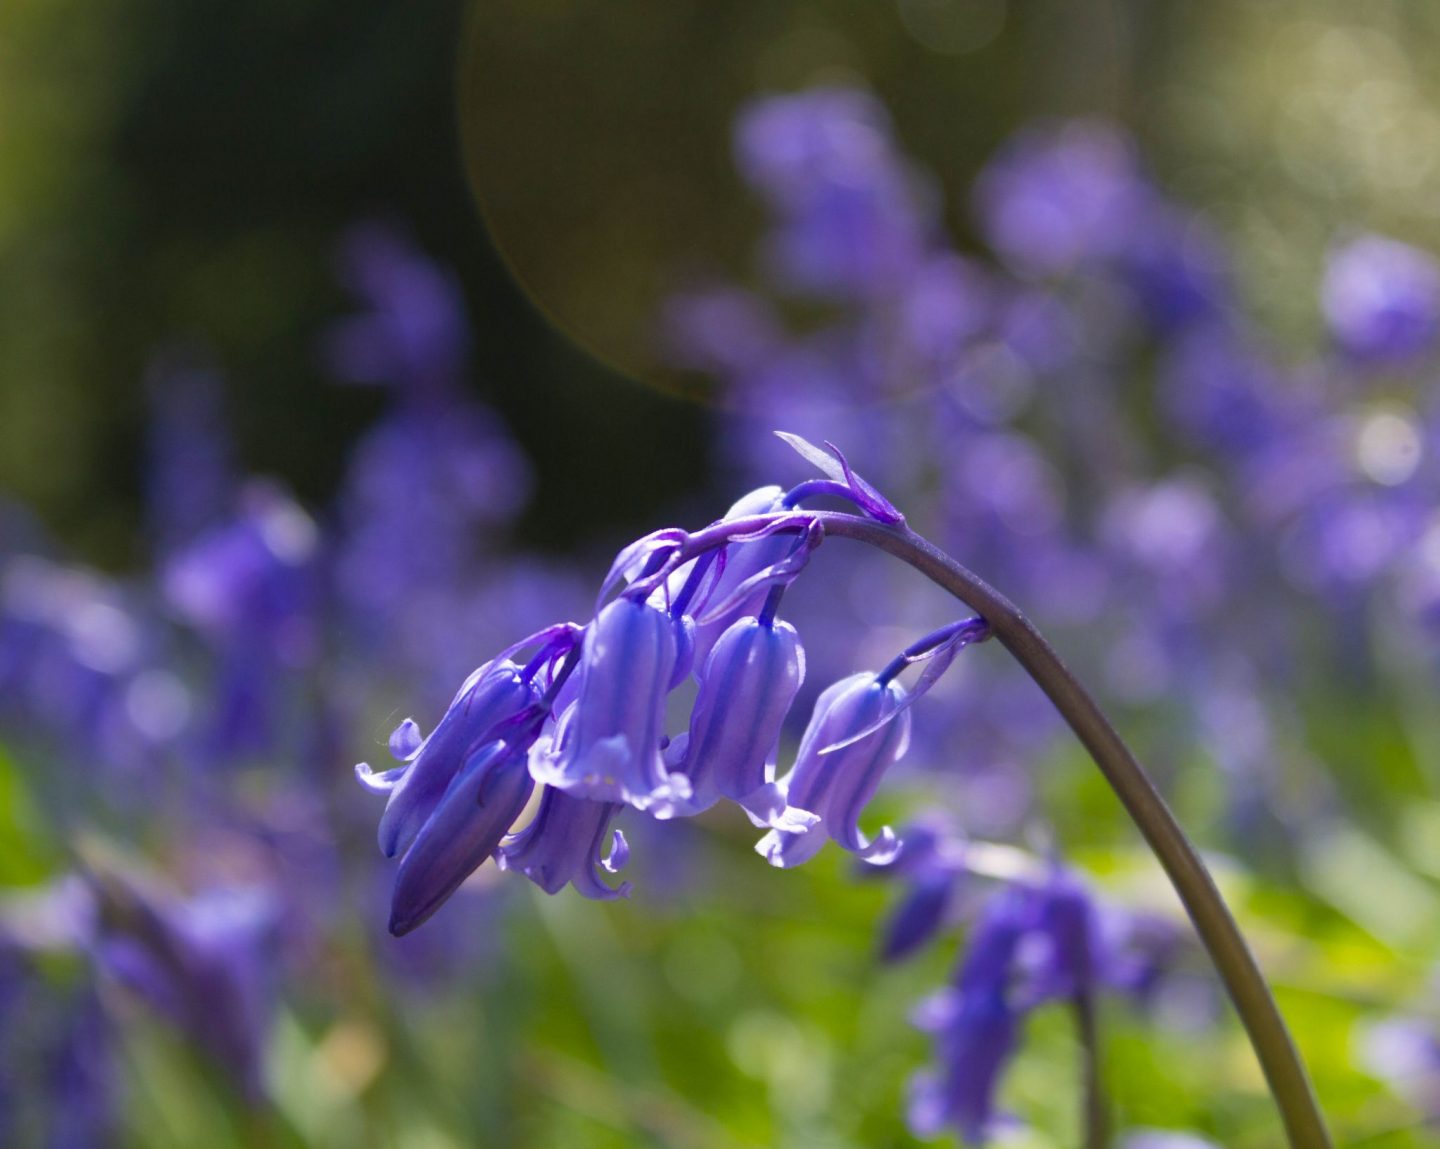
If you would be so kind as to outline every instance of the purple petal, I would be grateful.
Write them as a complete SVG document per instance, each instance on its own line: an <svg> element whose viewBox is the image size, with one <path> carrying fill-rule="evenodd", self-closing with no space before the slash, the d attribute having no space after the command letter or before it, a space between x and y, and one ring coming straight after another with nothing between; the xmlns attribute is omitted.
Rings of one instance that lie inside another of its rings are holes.
<svg viewBox="0 0 1440 1149"><path fill-rule="evenodd" d="M496 849L526 804L533 786L523 759L512 754L504 743L491 743L470 756L420 830L399 868L392 903L390 932L400 937L424 923Z"/></svg>
<svg viewBox="0 0 1440 1149"><path fill-rule="evenodd" d="M412 758L418 751L424 740L419 727L412 719L407 717L393 731L389 739L389 747L392 754L396 759L405 762Z"/></svg>

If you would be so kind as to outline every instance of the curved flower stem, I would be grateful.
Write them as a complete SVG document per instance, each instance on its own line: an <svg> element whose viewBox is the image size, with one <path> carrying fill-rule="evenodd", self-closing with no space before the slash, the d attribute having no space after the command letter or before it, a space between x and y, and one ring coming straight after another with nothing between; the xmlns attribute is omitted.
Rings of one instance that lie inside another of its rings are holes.
<svg viewBox="0 0 1440 1149"><path fill-rule="evenodd" d="M1331 1149L1332 1143L1305 1068L1269 988L1239 928L1198 853L1179 826L1159 792L1101 710L1057 654L1015 605L927 540L902 525L890 526L854 515L832 512L814 513L827 535L863 541L903 560L981 615L990 625L995 636L1046 693L1098 766L1165 870L1209 954L1246 1029L1282 1119L1291 1149Z"/></svg>

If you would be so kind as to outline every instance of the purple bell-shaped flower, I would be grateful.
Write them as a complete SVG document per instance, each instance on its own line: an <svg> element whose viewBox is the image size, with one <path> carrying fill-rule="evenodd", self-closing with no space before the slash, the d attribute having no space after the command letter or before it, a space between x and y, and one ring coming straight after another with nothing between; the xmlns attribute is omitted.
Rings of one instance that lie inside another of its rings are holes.
<svg viewBox="0 0 1440 1149"><path fill-rule="evenodd" d="M408 719L391 735L391 751L406 764L393 770L374 775L364 763L356 768L361 781L372 789L388 792L389 800L379 825L378 838L381 850L388 858L407 851L441 802L451 784L484 741L488 733L537 698L533 683L524 679L515 663L506 660L484 664L465 681L433 733L422 741L416 724Z"/></svg>
<svg viewBox="0 0 1440 1149"><path fill-rule="evenodd" d="M770 589L768 585L759 585L747 594L739 593L748 580L783 562L796 548L796 538L794 534L774 533L761 538L733 543L703 561L714 564L706 590L703 609L696 612L703 616L695 625L694 667L703 669L711 651L720 638L737 619L760 614ZM784 490L777 486L767 486L749 493L730 507L720 521L724 522L777 512L783 509ZM688 578L697 577L695 564L689 564L677 574ZM684 580L677 578L677 589Z"/></svg>
<svg viewBox="0 0 1440 1149"><path fill-rule="evenodd" d="M858 815L874 794L886 770L903 755L909 743L910 715L903 707L905 692L899 684L865 671L842 680L821 693L801 743L795 764L783 784L788 803L818 815L820 823L804 834L774 829L757 844L757 850L773 865L784 868L801 864L817 854L827 835L849 851L877 864L893 858L899 844L888 826L871 842L858 828Z"/></svg>
<svg viewBox="0 0 1440 1149"><path fill-rule="evenodd" d="M533 789L524 750L503 742L490 742L471 754L451 781L404 856L396 879L389 928L397 937L409 932L427 920L497 848L525 807Z"/></svg>
<svg viewBox="0 0 1440 1149"><path fill-rule="evenodd" d="M1014 1000L1015 969L1023 942L1034 921L1035 907L1025 891L1006 891L988 903L974 929L954 984L927 1000L912 1019L918 1027L934 1035L939 1063L936 1072L919 1075L913 1082L908 1116L913 1130L920 1136L935 1136L946 1126L955 1127L967 1144L982 1144L997 1123L995 1100L1001 1076L1018 1045L1023 1014Z"/></svg>
<svg viewBox="0 0 1440 1149"><path fill-rule="evenodd" d="M805 830L819 819L806 811L790 808L780 787L773 780L774 762L782 725L805 675L804 651L795 629L786 623L746 617L732 624L714 645L704 666L688 732L673 742L670 755L690 781L694 793L690 805L694 812L708 808L723 796L740 804L758 825L794 832Z"/></svg>
<svg viewBox="0 0 1440 1149"><path fill-rule="evenodd" d="M549 894L556 894L567 884L572 884L579 893L588 898L604 900L628 896L631 887L629 881L612 888L600 879L598 869L616 874L628 862L629 848L621 831L610 832L610 825L624 804L577 799L558 789L545 789L534 819L502 847L499 859L501 866L524 874ZM601 852L610 833L610 850L602 860Z"/></svg>
<svg viewBox="0 0 1440 1149"><path fill-rule="evenodd" d="M681 652L681 629L670 615L641 600L621 597L602 609L586 632L582 648L577 699L553 754L537 756L531 767L536 780L581 798L610 803L627 803L661 818L671 816L690 795L690 781L683 775L669 775L662 757L664 708Z"/></svg>

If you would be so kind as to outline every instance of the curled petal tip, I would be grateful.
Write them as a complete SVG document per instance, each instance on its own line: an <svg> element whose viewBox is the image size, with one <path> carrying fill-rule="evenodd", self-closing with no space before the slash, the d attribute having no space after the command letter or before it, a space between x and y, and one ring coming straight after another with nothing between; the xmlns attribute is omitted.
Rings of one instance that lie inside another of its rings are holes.
<svg viewBox="0 0 1440 1149"><path fill-rule="evenodd" d="M772 866L783 869L803 864L817 853L824 840L824 836L807 832L790 832L772 829L757 842L755 849Z"/></svg>
<svg viewBox="0 0 1440 1149"><path fill-rule="evenodd" d="M890 826L884 826L875 839L858 852L858 856L869 864L879 866L887 865L896 859L901 851L903 843L894 833Z"/></svg>
<svg viewBox="0 0 1440 1149"><path fill-rule="evenodd" d="M613 831L611 849L607 857L603 860L602 865L606 871L613 874L618 873L627 865L630 857L630 848L622 831L617 829ZM629 883L623 883L622 887L628 891Z"/></svg>
<svg viewBox="0 0 1440 1149"><path fill-rule="evenodd" d="M775 783L769 783L741 799L739 803L755 826L793 834L803 833L822 820L819 816L807 810L789 806L783 788Z"/></svg>
<svg viewBox="0 0 1440 1149"><path fill-rule="evenodd" d="M373 771L369 764L363 762L357 764L354 768L357 780L371 792L388 795L394 788L409 766L402 766L379 772Z"/></svg>
<svg viewBox="0 0 1440 1149"><path fill-rule="evenodd" d="M414 757L423 743L423 738L418 725L412 718L406 717L389 736L389 747L392 754L397 760L404 762Z"/></svg>

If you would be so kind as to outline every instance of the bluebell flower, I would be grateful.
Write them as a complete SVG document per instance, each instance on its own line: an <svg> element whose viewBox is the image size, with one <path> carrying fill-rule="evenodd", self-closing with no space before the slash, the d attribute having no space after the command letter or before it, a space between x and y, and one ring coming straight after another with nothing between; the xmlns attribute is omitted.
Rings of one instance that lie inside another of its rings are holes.
<svg viewBox="0 0 1440 1149"><path fill-rule="evenodd" d="M278 732L278 717L286 691L283 675L310 666L318 655L319 533L314 521L279 488L257 482L246 489L237 515L230 521L212 526L170 556L161 573L163 590L176 611L211 643L219 657L212 709L203 749L214 759L270 748Z"/></svg>
<svg viewBox="0 0 1440 1149"><path fill-rule="evenodd" d="M153 768L158 758L175 747L191 718L191 695L164 663L163 635L154 619L134 606L120 588L95 573L24 555L6 564L0 584L0 704L25 726L51 737L70 754L97 765L128 771Z"/></svg>
<svg viewBox="0 0 1440 1149"><path fill-rule="evenodd" d="M1016 966L1022 942L1034 921L1034 903L1020 890L1005 890L988 902L975 926L953 985L927 1001L912 1019L919 1028L934 1034L939 1071L920 1075L913 1082L908 1114L911 1126L918 1136L931 1137L953 1126L968 1144L985 1142L997 1124L996 1096L1003 1073L1018 1046L1023 1012L1016 998Z"/></svg>
<svg viewBox="0 0 1440 1149"><path fill-rule="evenodd" d="M800 864L817 854L827 836L867 861L882 865L894 858L900 845L889 827L884 827L872 842L859 830L858 819L889 767L905 753L910 735L910 706L934 685L964 647L989 638L989 627L977 617L947 625L916 641L879 673L857 673L827 688L818 699L800 745L795 764L781 784L789 804L818 816L820 822L803 833L775 828L755 847L773 866L786 867ZM922 662L927 665L913 689L907 691L895 679L908 666ZM891 513L888 503L875 508L876 516ZM856 498L868 499L875 492L861 491Z"/></svg>
<svg viewBox="0 0 1440 1149"><path fill-rule="evenodd" d="M1043 881L1015 881L985 903L967 941L966 952L953 985L924 1004L915 1023L935 1034L940 1070L917 1078L910 1114L916 1133L930 1136L951 1125L972 1145L986 1141L996 1126L995 1098L1005 1069L1018 1048L1024 1016L1037 1007L1050 1001L1077 1001L1094 991L1105 956L1101 950L1095 903L1087 889L1072 872L1054 864Z"/></svg>
<svg viewBox="0 0 1440 1149"><path fill-rule="evenodd" d="M965 876L965 844L935 824L922 822L905 828L899 853L880 872L900 878L906 887L900 901L883 926L878 951L882 962L900 961L916 953L934 939L947 922Z"/></svg>
<svg viewBox="0 0 1440 1149"><path fill-rule="evenodd" d="M213 1058L247 1100L257 1104L265 1095L264 1057L273 987L272 952L278 908L271 894L260 888L219 888L182 900L112 871L96 877L100 914L94 950L100 969L175 1023L194 1044Z"/></svg>
<svg viewBox="0 0 1440 1149"><path fill-rule="evenodd" d="M620 596L602 609L586 631L581 652L578 690L569 736L561 740L552 754L538 757L531 767L536 780L583 798L610 803L628 803L659 817L669 816L691 794L688 778L670 774L662 758L665 700L674 683L676 667L681 656L681 628L670 614L642 600Z"/></svg>
<svg viewBox="0 0 1440 1149"><path fill-rule="evenodd" d="M400 937L424 923L482 863L492 857L528 802L533 788L524 747L494 740L469 753L420 828L401 860L391 904L390 932Z"/></svg>
<svg viewBox="0 0 1440 1149"><path fill-rule="evenodd" d="M569 883L586 898L605 900L628 896L630 889L628 881L613 888L599 878L599 870L617 874L626 865L630 850L622 833L610 826L625 804L574 797L550 786L543 792L534 819L502 845L498 860L504 868L522 873L549 894L556 894Z"/></svg>
<svg viewBox="0 0 1440 1149"><path fill-rule="evenodd" d="M738 803L761 825L792 831L805 829L817 819L805 811L791 809L772 775L783 723L804 678L804 652L794 628L786 623L749 617L733 623L716 642L704 665L687 733L676 739L667 755L689 780L694 794L686 810L703 811L724 796Z"/></svg>
<svg viewBox="0 0 1440 1149"><path fill-rule="evenodd" d="M538 698L535 683L521 675L521 668L507 659L482 665L464 682L431 735L422 739L417 725L408 718L391 734L391 752L405 764L381 774L372 773L367 763L356 768L363 783L388 795L387 805L378 830L379 847L388 858L409 849L461 770L484 743L499 740L498 727Z"/></svg>
<svg viewBox="0 0 1440 1149"><path fill-rule="evenodd" d="M1031 894L1036 906L1030 928L1036 943L1026 953L1026 1002L1035 1004L1057 1000L1074 999L1091 992L1095 987L1099 954L1099 938L1095 905L1091 893L1072 871L1056 866L1045 883Z"/></svg>
<svg viewBox="0 0 1440 1149"><path fill-rule="evenodd" d="M820 847L793 844L824 818L828 834L863 857L879 861L893 854L895 839L887 829L875 844L865 840L854 820L909 736L908 708L945 669L961 647L989 636L978 618L949 625L906 650L881 673L838 684L823 699L789 786L825 804L813 810L787 800L786 787L773 781L774 756L783 721L804 677L803 649L794 628L775 618L781 596L823 538L819 518L792 506L816 495L842 498L879 523L902 524L903 515L851 467L842 454L785 434L784 439L824 475L785 494L775 487L756 492L701 532L661 529L621 549L601 586L600 601L619 591L586 627L562 623L523 639L471 676L428 741L408 719L390 740L401 765L380 774L359 766L360 781L390 798L378 835L384 853L404 853L392 905L391 930L401 934L422 922L489 856L553 892L570 882L595 897L616 896L596 875L596 866L619 869L629 850L620 836L601 860L612 817L626 804L661 819L696 813L723 797L734 799L777 838L771 859L780 866L803 860ZM725 626L704 660L691 721L685 734L671 743L664 730L667 698L692 670L697 612L703 626ZM534 822L510 835L534 784L545 786ZM922 660L929 665L908 693L892 681L902 669ZM535 651L523 667L509 659L527 647Z"/></svg>
<svg viewBox="0 0 1440 1149"><path fill-rule="evenodd" d="M389 796L377 836L385 856L403 855L392 898L390 930L400 936L420 926L497 848L523 809L533 789L527 757L540 721L526 722L540 696L535 680L503 657L478 668L463 685L430 737L422 739L417 725L407 718L391 736L391 750L405 764L377 775L363 762L356 770L361 782Z"/></svg>
<svg viewBox="0 0 1440 1149"><path fill-rule="evenodd" d="M683 566L669 581L667 592L671 597L682 592L688 580L699 580L702 594L697 607L699 615L694 630L693 668L703 669L716 642L736 620L760 613L771 587L757 581L757 577L781 564L796 548L796 535L776 532L756 539L730 544L702 560ZM766 486L751 492L734 503L719 521L731 521L778 512L784 509L784 492L779 486Z"/></svg>
<svg viewBox="0 0 1440 1149"><path fill-rule="evenodd" d="M340 252L341 276L349 287L369 305L369 311L335 324L328 336L324 352L332 373L347 383L399 385L415 394L443 392L459 382L469 353L470 333L459 283L454 276L427 259L403 230L379 222L355 225L345 236Z"/></svg>
<svg viewBox="0 0 1440 1149"><path fill-rule="evenodd" d="M992 247L1018 275L1032 277L1073 272L1094 261L1111 259L1123 252L1141 211L1153 195L1140 172L1131 142L1118 131L1099 121L1077 121L1053 127L1030 128L1014 137L988 165L975 185L975 201L985 235Z"/></svg>
<svg viewBox="0 0 1440 1149"><path fill-rule="evenodd" d="M823 88L755 102L742 115L735 128L736 163L743 177L766 197L779 222L770 238L770 262L777 279L795 289L824 296L870 298L899 289L921 260L935 230L935 206L892 146L890 122L882 106L869 93L850 88Z"/></svg>
<svg viewBox="0 0 1440 1149"><path fill-rule="evenodd" d="M879 863L894 856L898 842L889 827L884 827L872 842L859 830L858 819L889 767L903 755L909 742L910 714L903 708L904 690L897 682L882 682L874 672L861 672L834 684L820 694L800 745L794 765L781 784L789 804L817 815L820 822L804 832L772 830L757 845L757 850L774 866L789 867L801 864L817 854L828 837L861 857ZM847 745L839 745L859 734L865 735Z"/></svg>
<svg viewBox="0 0 1440 1149"><path fill-rule="evenodd" d="M1405 244L1377 235L1361 235L1331 252L1321 291L1323 311L1333 337L1343 351L1360 361L1383 364L1406 363L1431 350L1440 334L1440 265L1431 255Z"/></svg>
<svg viewBox="0 0 1440 1149"><path fill-rule="evenodd" d="M406 235L379 225L358 227L346 240L343 256L347 281L371 306L368 312L337 325L328 336L326 357L334 373L343 381L388 384L394 395L393 408L356 444L338 500L343 533L334 562L337 593L352 615L350 633L410 657L414 669L433 675L438 660L444 668L474 665L467 649L484 617L482 605L474 601L475 575L502 527L514 521L532 489L530 467L501 418L466 393L465 376L470 338L463 299L454 276L427 259Z"/></svg>

